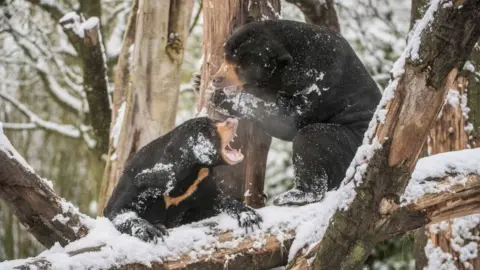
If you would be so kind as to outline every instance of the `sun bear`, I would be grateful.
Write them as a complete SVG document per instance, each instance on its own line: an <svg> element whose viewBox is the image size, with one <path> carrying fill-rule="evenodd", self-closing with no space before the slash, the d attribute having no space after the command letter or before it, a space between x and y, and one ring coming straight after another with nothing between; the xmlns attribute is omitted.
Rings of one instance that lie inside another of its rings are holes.
<svg viewBox="0 0 480 270"><path fill-rule="evenodd" d="M229 37L224 45L225 61L213 77L212 84L216 90L212 97L212 102L217 111L227 115L249 119L257 123L267 134L280 139L293 142L293 162L295 174L295 188L275 198L274 205L301 205L322 200L326 191L339 187L347 169L361 141L381 97L378 87L349 44L340 34L326 28L299 22L283 20L270 21L252 22L242 26Z"/></svg>
<svg viewBox="0 0 480 270"><path fill-rule="evenodd" d="M213 171L217 165L232 165L240 162L244 159L241 152L230 147L230 143L236 134L238 120L230 118L222 122L203 117L188 120L168 133L154 140L139 150L126 165L122 175L110 198L104 211L104 215L111 220L114 225L120 232L132 235L145 241L155 241L167 233L167 228L175 227L217 215L221 212L225 212L238 220L239 226L249 228L259 224L263 219L251 208L223 194L216 184Z"/></svg>

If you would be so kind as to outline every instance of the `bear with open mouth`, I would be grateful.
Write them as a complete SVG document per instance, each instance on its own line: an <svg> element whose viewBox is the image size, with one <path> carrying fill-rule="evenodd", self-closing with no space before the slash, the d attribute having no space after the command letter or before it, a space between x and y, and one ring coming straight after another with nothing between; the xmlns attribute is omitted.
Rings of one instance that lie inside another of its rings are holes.
<svg viewBox="0 0 480 270"><path fill-rule="evenodd" d="M212 172L218 165L233 165L242 161L244 156L240 151L231 148L229 143L234 139L239 121L231 117L222 122L203 117L188 120L168 133L154 140L139 150L129 161L125 166L123 174L113 192L104 211L104 215L112 221L114 225L120 232L132 235L143 240L156 242L157 238L167 234L167 228L175 227L208 218L224 212L237 219L240 227L251 228L259 225L262 219L253 209L234 199L225 195L217 186Z"/></svg>

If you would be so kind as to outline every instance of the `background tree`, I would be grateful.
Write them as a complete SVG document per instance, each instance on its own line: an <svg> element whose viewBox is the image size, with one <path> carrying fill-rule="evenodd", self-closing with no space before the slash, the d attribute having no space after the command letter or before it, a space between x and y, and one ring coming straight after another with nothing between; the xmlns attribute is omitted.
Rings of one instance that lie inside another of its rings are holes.
<svg viewBox="0 0 480 270"><path fill-rule="evenodd" d="M193 5L193 0L181 0L147 1L139 0L137 18L131 17L130 27L135 27L135 30L128 30L125 38L122 58L123 62L119 66L115 84L119 90L115 92L115 102L118 107L114 108L118 113L112 125L111 153L105 173L99 198L98 211L100 215L120 176L125 163L131 155L155 138L168 132L174 127L177 109L180 81L181 68ZM126 55L130 49L130 45L133 45L132 63L129 67ZM129 43L134 32L135 34L133 44ZM133 73L128 74L129 68Z"/></svg>

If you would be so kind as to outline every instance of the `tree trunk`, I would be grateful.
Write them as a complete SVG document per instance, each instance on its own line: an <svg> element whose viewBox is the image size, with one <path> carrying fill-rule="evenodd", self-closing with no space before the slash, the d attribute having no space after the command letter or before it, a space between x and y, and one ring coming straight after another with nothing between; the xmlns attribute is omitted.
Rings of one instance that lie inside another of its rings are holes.
<svg viewBox="0 0 480 270"><path fill-rule="evenodd" d="M279 18L280 8L280 0L259 1L239 0L213 0L211 1L203 1L204 20L203 35L204 42L203 53L203 61L201 77L201 92L198 107L199 111L206 109L211 117L218 118L223 117L213 112L210 107L207 95L211 77L219 68L223 60L223 44L234 29L244 24L249 16L257 20L266 18L273 19ZM232 166L225 166L215 171L220 187L228 194L238 200L243 200L246 204L256 208L264 206L264 199L263 190L266 167L266 161L271 140L270 136L253 123L242 119L237 132L238 136L232 146L236 148L241 148L245 158L242 163ZM247 192L251 196L244 196Z"/></svg>
<svg viewBox="0 0 480 270"><path fill-rule="evenodd" d="M124 165L133 153L137 151L152 140L170 131L174 126L178 100L181 69L190 18L193 6L193 0L139 0L134 43L131 82L126 93L124 114L122 123L117 123L121 127L115 152L109 158L118 160L109 165L103 181L99 202L99 213L104 208L107 201L119 179ZM117 117L113 126L119 118ZM128 42L124 43L128 46Z"/></svg>

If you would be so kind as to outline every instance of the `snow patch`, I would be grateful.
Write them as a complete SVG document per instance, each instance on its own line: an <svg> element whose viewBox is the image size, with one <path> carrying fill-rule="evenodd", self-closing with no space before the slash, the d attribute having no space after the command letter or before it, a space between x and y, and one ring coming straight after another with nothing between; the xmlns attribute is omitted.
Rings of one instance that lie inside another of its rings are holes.
<svg viewBox="0 0 480 270"><path fill-rule="evenodd" d="M212 158L216 156L217 155L217 151L214 146L212 142L206 138L203 134L199 134L198 136L197 134L196 140L191 137L189 138L188 143L188 147L192 149L193 149L193 153L196 159L197 160L206 165L208 164L212 164Z"/></svg>
<svg viewBox="0 0 480 270"><path fill-rule="evenodd" d="M469 149L438 154L423 158L418 160L414 171L412 174L412 178L406 188L405 193L401 198L402 204L414 203L418 198L428 193L436 193L448 190L449 187L453 184L464 184L468 175L480 173L480 148ZM438 182L437 179L442 178L450 175L446 182Z"/></svg>
<svg viewBox="0 0 480 270"><path fill-rule="evenodd" d="M118 110L117 117L111 131L111 137L113 141L113 146L116 150L118 143L118 141L120 136L121 130L123 123L126 106L126 102L124 101Z"/></svg>

